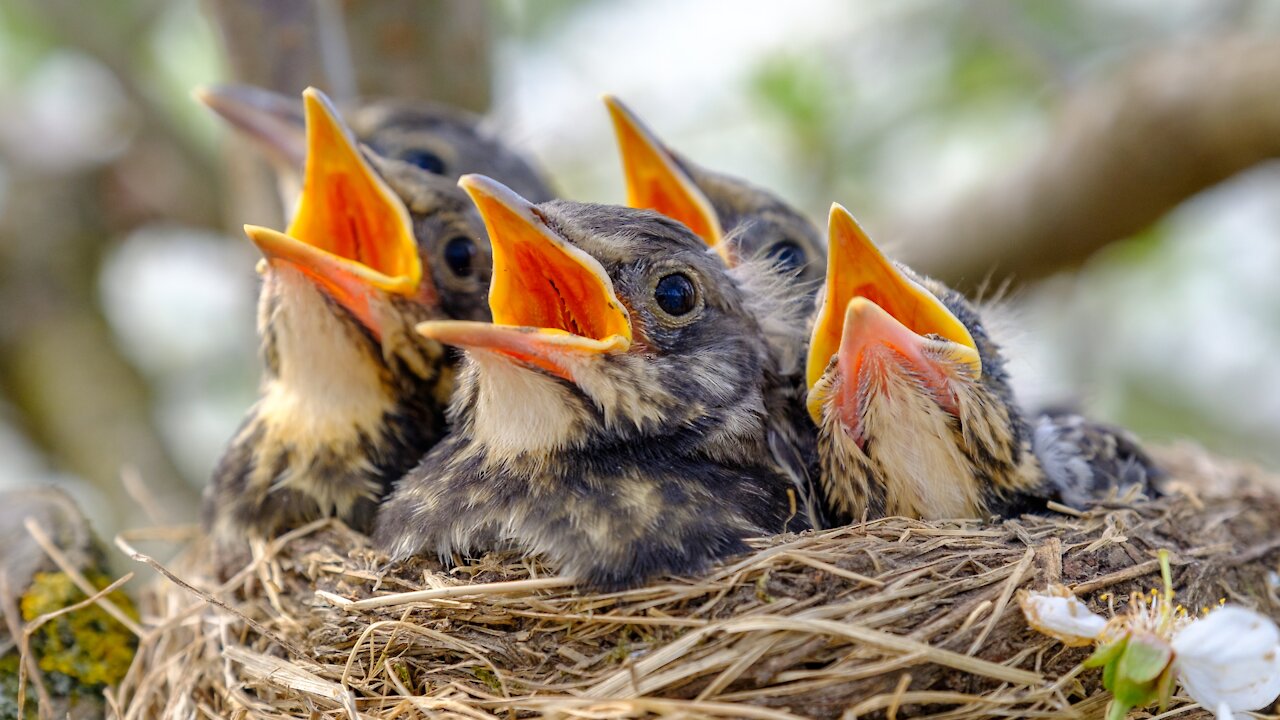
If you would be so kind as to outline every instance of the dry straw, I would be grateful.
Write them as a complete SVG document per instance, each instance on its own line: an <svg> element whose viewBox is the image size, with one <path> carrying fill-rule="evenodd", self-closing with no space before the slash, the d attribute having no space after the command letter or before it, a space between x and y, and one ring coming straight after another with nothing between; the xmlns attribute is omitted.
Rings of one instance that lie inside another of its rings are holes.
<svg viewBox="0 0 1280 720"><path fill-rule="evenodd" d="M1095 608L1156 583L1155 550L1165 547L1174 553L1175 585L1185 603L1210 604L1224 596L1277 616L1280 605L1274 580L1280 549L1274 530L1280 517L1280 496L1273 481L1185 449L1164 453L1175 472L1177 492L1159 501L1130 503L1122 499L1091 511L1001 522L881 520L831 531L760 540L752 554L731 560L706 577L675 579L620 593L584 594L529 561L491 555L447 572L427 561L387 569L362 537L331 523L315 523L254 550L254 561L223 583L204 574L198 541L164 568L122 538L117 543L136 558L163 570L145 601L145 627L136 664L112 697L112 708L125 718L501 718L724 717L774 719L816 717L1095 717L1107 704L1095 673L1076 669L1086 650L1068 649L1027 629L1012 599L1016 590L1064 582ZM1181 703L1168 716L1195 717L1202 712Z"/></svg>

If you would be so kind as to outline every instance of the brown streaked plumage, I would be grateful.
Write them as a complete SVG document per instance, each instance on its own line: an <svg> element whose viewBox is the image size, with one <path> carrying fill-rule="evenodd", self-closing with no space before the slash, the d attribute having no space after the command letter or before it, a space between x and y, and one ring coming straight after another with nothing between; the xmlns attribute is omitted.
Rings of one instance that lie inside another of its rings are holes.
<svg viewBox="0 0 1280 720"><path fill-rule="evenodd" d="M1064 410L1048 410L1036 414L1032 421L1032 447L1045 473L1048 492L1053 499L1065 505L1081 509L1093 503L1136 486L1149 496L1159 494L1167 473L1152 460L1136 437L1126 429L1089 419L1075 412Z"/></svg>
<svg viewBox="0 0 1280 720"><path fill-rule="evenodd" d="M802 214L773 193L742 180L702 168L669 148L621 100L606 95L604 99L614 125L626 180L628 204L633 207L656 210L685 224L732 264L755 259L768 259L801 281L793 290L812 296L824 276L826 251L819 229Z"/></svg>
<svg viewBox="0 0 1280 720"><path fill-rule="evenodd" d="M421 324L419 332L467 351L450 413L455 429L399 485L379 512L375 540L396 559L423 552L447 556L507 547L544 555L560 571L592 587L626 587L656 575L697 572L716 559L745 550L745 538L804 526L794 515L789 479L774 470L767 443L764 378L768 352L739 284L686 228L652 212L566 202L532 205L492 180L468 175L461 183L477 202L493 241L495 270L490 299L495 324L439 322Z"/></svg>
<svg viewBox="0 0 1280 720"><path fill-rule="evenodd" d="M769 409L770 444L776 465L792 479L805 511L815 525L825 524L820 507L811 493L816 436L803 410L805 323L826 267L826 246L817 228L801 213L770 192L739 179L706 170L668 148L629 107L610 95L603 98L613 123L623 167L629 206L653 209L685 224L707 243L739 276L770 349L766 404Z"/></svg>
<svg viewBox="0 0 1280 720"><path fill-rule="evenodd" d="M817 426L820 488L831 517L846 522L866 516L900 515L928 519L1006 515L1043 508L1046 499L1081 501L1068 490L1099 494L1115 455L1087 454L1083 445L1040 429L1033 431L1015 403L1000 350L988 335L975 308L958 293L885 258L844 208L833 204L830 221L828 275L812 331L807 368L808 408ZM1129 461L1151 467L1139 447L1124 446ZM1057 461L1046 467L1040 456L1052 439ZM1135 476L1115 476L1112 487L1129 483ZM1088 476L1074 479L1060 471L1064 466Z"/></svg>
<svg viewBox="0 0 1280 720"><path fill-rule="evenodd" d="M376 502L444 433L443 411L452 388L453 370L446 348L414 332L417 321L445 317L487 319L488 245L479 216L464 195L448 180L396 161L363 155L320 93L306 93L308 143L305 188L287 235L256 227L246 229L265 255L259 319L264 367L261 394L216 467L205 501L205 523L222 545L237 546L247 534L269 536L315 518L336 515L360 529L370 528Z"/></svg>

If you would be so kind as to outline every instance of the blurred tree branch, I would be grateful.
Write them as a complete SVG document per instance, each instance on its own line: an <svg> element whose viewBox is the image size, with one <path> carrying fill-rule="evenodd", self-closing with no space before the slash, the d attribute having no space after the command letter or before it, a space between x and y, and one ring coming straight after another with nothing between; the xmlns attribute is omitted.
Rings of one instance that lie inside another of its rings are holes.
<svg viewBox="0 0 1280 720"><path fill-rule="evenodd" d="M204 0L205 11L219 31L232 80L255 85L293 96L309 86L319 87L341 102L380 97L433 100L483 113L490 103L490 40L487 3L467 0L390 0L343 2L336 0ZM234 151L227 155L226 173L236 191L230 199L226 226L236 230L246 221L277 226L282 221L273 178L266 164L244 140L231 138Z"/></svg>
<svg viewBox="0 0 1280 720"><path fill-rule="evenodd" d="M109 70L136 108L142 121L141 136L179 160L173 170L181 173L183 185L197 200L176 206L162 205L166 218L195 225L207 225L218 213L218 175L213 172L215 166L208 154L197 145L190 133L176 123L162 101L138 79L144 75L143 66L151 60L145 56L146 43L139 41L149 34L162 9L160 0L141 0L102 10L89 19L84 17L86 10L82 2L68 0L23 0L32 14L43 22L68 45L94 58ZM178 178L170 177L163 181L171 187Z"/></svg>
<svg viewBox="0 0 1280 720"><path fill-rule="evenodd" d="M1139 232L1192 195L1263 161L1280 156L1280 94L1275 91L1274 74L1280 67L1280 45L1275 38L1230 36L1160 50L1140 58L1118 72L1077 89L1066 99L1041 149L1015 170L965 193L937 211L898 221L883 234L900 244L903 259L927 273L970 289L992 276L1024 282L1079 264L1104 245Z"/></svg>
<svg viewBox="0 0 1280 720"><path fill-rule="evenodd" d="M195 490L181 478L155 420L151 389L120 348L100 308L97 278L110 244L144 223L159 219L192 225L209 225L219 214L221 192L209 158L138 79L145 76L145 37L158 14L154 3L123 3L99 6L56 0L26 0L14 7L58 44L93 58L117 80L137 122L128 148L112 161L74 164L71 170L34 165L0 148L8 174L6 210L0 221L0 304L23 311L5 313L0 332L0 388L15 410L20 426L60 469L79 475L109 495L120 494L120 471L126 466L134 467L174 514L193 515ZM126 522L142 521L137 515L120 519Z"/></svg>
<svg viewBox="0 0 1280 720"><path fill-rule="evenodd" d="M433 100L483 113L490 103L490 42L487 3L464 0L389 0L346 2L335 0L205 0L205 7L219 29L233 79L294 95L309 85L320 87L340 101L384 97Z"/></svg>
<svg viewBox="0 0 1280 720"><path fill-rule="evenodd" d="M121 494L120 473L125 466L134 466L171 511L193 506L194 490L182 480L154 423L152 400L147 384L119 349L99 306L97 278L108 239L121 229L107 224L112 212L104 207L104 187L111 182L109 168L78 175L46 175L32 170L12 175L0 231L0 304L23 311L4 313L0 331L0 389L18 412L21 427L61 469L75 473L109 495Z"/></svg>

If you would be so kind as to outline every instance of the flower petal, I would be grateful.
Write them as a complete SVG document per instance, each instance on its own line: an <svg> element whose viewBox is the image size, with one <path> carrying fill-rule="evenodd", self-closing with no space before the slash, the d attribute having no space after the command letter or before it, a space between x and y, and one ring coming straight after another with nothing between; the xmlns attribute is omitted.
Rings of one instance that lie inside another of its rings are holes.
<svg viewBox="0 0 1280 720"><path fill-rule="evenodd" d="M1232 710L1256 710L1267 706L1280 695L1280 630L1272 620L1256 612L1236 606L1225 606L1188 625L1174 637L1175 668L1182 686L1188 694L1204 707L1218 707L1224 704Z"/></svg>
<svg viewBox="0 0 1280 720"><path fill-rule="evenodd" d="M1237 658L1243 659L1259 657L1280 644L1280 630L1271 619L1254 611L1234 605L1227 605L1211 612L1207 615L1188 624L1172 640L1175 652L1183 656L1206 657L1222 662L1229 662Z"/></svg>
<svg viewBox="0 0 1280 720"><path fill-rule="evenodd" d="M1084 646L1094 641L1107 625L1106 619L1090 610L1086 605L1063 588L1051 588L1045 592L1023 592L1018 597L1018 602L1029 625L1038 631L1059 640L1069 646Z"/></svg>

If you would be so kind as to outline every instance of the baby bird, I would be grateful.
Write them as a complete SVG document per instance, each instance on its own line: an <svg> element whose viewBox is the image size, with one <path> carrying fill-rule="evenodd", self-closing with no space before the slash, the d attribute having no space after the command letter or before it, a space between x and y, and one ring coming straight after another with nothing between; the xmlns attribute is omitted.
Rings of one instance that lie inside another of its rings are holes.
<svg viewBox="0 0 1280 720"><path fill-rule="evenodd" d="M1151 466L1137 445L1112 445L1107 452L1090 454L1082 444L1038 427L1034 433L1015 404L1000 351L987 334L975 309L958 293L885 258L844 208L834 204L830 213L827 281L812 329L806 375L809 413L817 426L821 489L830 515L842 522L887 515L932 519L1014 514L1042 508L1049 498L1076 504L1109 488L1148 480L1145 475L1113 474L1118 465ZM1051 447L1058 454L1052 467L1042 463L1035 450Z"/></svg>
<svg viewBox="0 0 1280 720"><path fill-rule="evenodd" d="M832 514L845 521L886 514L922 518L976 517L1001 512L1040 486L1040 470L1029 446L1029 432L1022 417L1016 412L1001 356L985 332L976 312L960 295L883 257L844 207L832 205L829 222L827 281L812 330L807 366L808 410L817 426L822 489Z"/></svg>
<svg viewBox="0 0 1280 720"><path fill-rule="evenodd" d="M816 290L824 274L826 251L819 231L809 220L772 193L742 180L703 169L666 147L630 109L614 96L604 96L612 120L625 174L628 203L631 207L652 209L683 223L712 247L731 265L757 258L766 258L783 270L797 276L808 297Z"/></svg>
<svg viewBox="0 0 1280 720"><path fill-rule="evenodd" d="M811 491L816 437L803 409L805 330L813 299L825 271L826 248L817 228L803 215L770 192L747 182L703 169L668 149L626 105L612 96L603 97L613 123L626 180L628 203L631 207L653 209L685 224L714 249L740 280L755 310L770 351L766 399L770 416L769 441L777 467L791 478L802 506L812 525L827 524Z"/></svg>
<svg viewBox="0 0 1280 720"><path fill-rule="evenodd" d="M1048 479L1051 498L1062 504L1081 509L1114 493L1124 494L1128 488L1136 486L1149 496L1159 495L1168 474L1149 457L1137 438L1126 429L1094 421L1074 412L1063 410L1051 410L1038 413L1032 421L1032 447Z"/></svg>
<svg viewBox="0 0 1280 720"><path fill-rule="evenodd" d="M307 138L305 180L296 215L286 234L250 225L245 231L263 253L259 326L265 370L260 395L216 467L204 502L204 523L222 546L235 546L248 534L268 537L313 519L336 515L358 529L369 529L378 499L444 434L444 409L454 382L446 348L412 330L417 321L440 317L487 318L487 244L479 217L450 182L399 162L376 160L382 174L365 158L322 94L310 89L304 94Z"/></svg>
<svg viewBox="0 0 1280 720"><path fill-rule="evenodd" d="M455 182L463 173L480 173L499 178L536 203L554 197L540 170L486 128L483 119L461 110L441 104L388 100L371 101L348 109L344 116L357 139L383 158L400 161ZM294 98L254 86L230 84L197 88L195 97L246 136L254 140L272 162L281 179L286 208L292 206L303 172L306 149L303 106Z"/></svg>
<svg viewBox="0 0 1280 720"><path fill-rule="evenodd" d="M417 326L424 336L466 350L450 412L454 430L401 482L379 512L374 540L396 560L421 552L449 555L509 547L546 556L560 571L593 588L620 588L657 575L699 572L715 559L746 550L745 538L805 527L796 515L789 481L774 470L767 449L763 380L767 351L744 295L723 264L684 226L651 212L559 201L535 206L492 179L469 174L460 181L483 215L493 247L494 269L489 299L494 323L435 321Z"/></svg>

